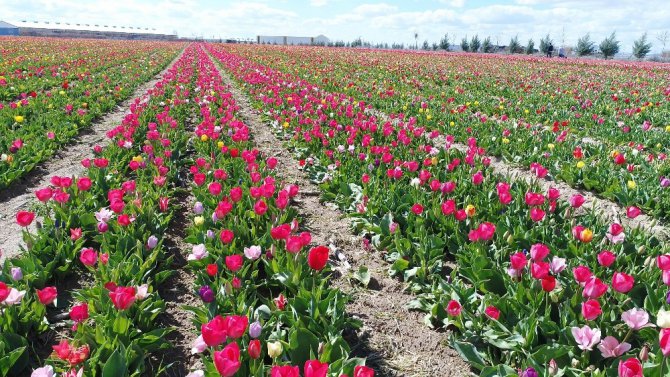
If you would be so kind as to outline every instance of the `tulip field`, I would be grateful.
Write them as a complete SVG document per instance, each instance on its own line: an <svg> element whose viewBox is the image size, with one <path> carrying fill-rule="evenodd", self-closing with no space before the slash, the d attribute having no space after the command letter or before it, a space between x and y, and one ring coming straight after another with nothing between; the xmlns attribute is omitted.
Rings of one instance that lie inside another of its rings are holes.
<svg viewBox="0 0 670 377"><path fill-rule="evenodd" d="M304 186L286 176L281 155L298 161L300 179L318 186L319 200L350 219L360 250L383 261L390 276L401 282L412 300L400 304L423 315L422 330L448 333L448 345L466 361L468 368L432 371L431 376L665 376L670 368L670 250L666 225L670 217L670 66L652 63L605 62L494 55L168 42L126 42L0 37L0 193L4 194L57 153L77 143L78 134L125 102L123 121L104 131L107 142L93 147L82 161L83 175L50 177L47 184L33 187L34 200L16 211L14 221L24 234L22 248L0 265L0 376L176 376L367 377L410 373L385 374L350 334L365 325L366 318L349 312L347 305L357 298L340 288L345 280L369 281L365 270L348 271L336 246L320 243L301 207ZM254 138L261 128L274 134L277 143L263 148ZM174 307L189 318L177 325L165 323ZM134 91L160 72L160 79L147 92ZM164 297L177 277L186 289ZM262 121L250 122L250 112Z"/></svg>

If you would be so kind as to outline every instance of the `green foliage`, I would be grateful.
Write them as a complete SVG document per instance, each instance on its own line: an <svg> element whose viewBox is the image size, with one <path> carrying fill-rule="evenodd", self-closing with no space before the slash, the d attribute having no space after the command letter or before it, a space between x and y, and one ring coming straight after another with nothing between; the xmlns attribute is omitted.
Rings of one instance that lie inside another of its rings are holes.
<svg viewBox="0 0 670 377"><path fill-rule="evenodd" d="M521 53L525 50L523 48L520 44L518 39L518 35L514 35L516 36L512 37L509 43L508 50L510 54Z"/></svg>
<svg viewBox="0 0 670 377"><path fill-rule="evenodd" d="M614 31L610 36L606 38L600 43L599 48L605 59L611 58L617 53L619 52L620 47L620 43L617 39Z"/></svg>
<svg viewBox="0 0 670 377"><path fill-rule="evenodd" d="M553 45L553 40L551 39L549 34L548 33L545 37L540 40L539 50L544 54L547 54L549 51L549 47Z"/></svg>
<svg viewBox="0 0 670 377"><path fill-rule="evenodd" d="M473 52L478 52L481 46L481 42L477 34L471 39L470 44L470 51Z"/></svg>
<svg viewBox="0 0 670 377"><path fill-rule="evenodd" d="M483 42L481 48L482 52L486 53L490 53L494 52L494 46L492 45L490 37L486 37Z"/></svg>
<svg viewBox="0 0 670 377"><path fill-rule="evenodd" d="M534 43L533 39L529 39L529 40L525 48L525 53L528 54L533 54L534 52Z"/></svg>
<svg viewBox="0 0 670 377"><path fill-rule="evenodd" d="M448 51L450 46L448 33L443 36L439 43L439 48L443 50Z"/></svg>
<svg viewBox="0 0 670 377"><path fill-rule="evenodd" d="M576 48L576 52L577 56L584 56L593 54L595 50L595 44L590 38L590 34L588 33L582 37L578 39L578 42Z"/></svg>
<svg viewBox="0 0 670 377"><path fill-rule="evenodd" d="M463 38L460 44L462 51L467 52L471 51L470 50L470 46L468 41L467 36Z"/></svg>
<svg viewBox="0 0 670 377"><path fill-rule="evenodd" d="M651 50L652 44L647 41L647 33L644 33L640 38L634 42L633 49L633 55L638 59L642 60Z"/></svg>

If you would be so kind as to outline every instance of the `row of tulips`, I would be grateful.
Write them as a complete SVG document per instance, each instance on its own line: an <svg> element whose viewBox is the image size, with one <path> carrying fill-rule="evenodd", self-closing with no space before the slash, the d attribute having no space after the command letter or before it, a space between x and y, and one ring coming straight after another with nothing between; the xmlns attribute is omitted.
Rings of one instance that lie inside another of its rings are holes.
<svg viewBox="0 0 670 377"><path fill-rule="evenodd" d="M0 120L5 126L0 134L0 189L5 188L13 182L53 155L61 147L75 137L82 128L89 127L97 118L110 111L120 102L132 94L134 89L164 68L174 57L177 52L184 45L172 43L148 44L141 42L130 49L117 44L112 46L118 50L117 54L109 51L105 56L103 49L98 51L97 60L86 61L85 72L72 76L58 77L58 82L55 86L39 91L31 90L21 91L17 97L6 103L0 102ZM15 84L10 81L7 85Z"/></svg>
<svg viewBox="0 0 670 377"><path fill-rule="evenodd" d="M70 82L101 72L100 68L110 67L137 54L139 49L144 55L156 49L161 49L164 42L149 42L129 43L125 41L47 38L5 37L0 40L0 47L2 51L3 61L0 65L0 101L6 102L18 99L22 93L41 92L62 85L65 81Z"/></svg>
<svg viewBox="0 0 670 377"><path fill-rule="evenodd" d="M109 146L93 148L94 158L81 160L87 174L79 177L52 177L50 185L34 192L41 204L36 212L18 212L16 219L20 226L28 226L39 214L43 219L36 234L24 233L27 249L20 257L5 262L0 278L1 286L10 292L2 301L0 364L2 375L26 375L26 369L37 362L29 350L38 343L36 334L56 328L57 320L66 318L67 330L57 331L58 343L46 364L34 370L32 376L115 376L139 375L147 370L148 357L153 352L170 346L164 338L171 329L159 327L155 318L165 310L165 304L153 289L171 274L162 238L172 216L170 202L187 138L182 128L191 111L190 90L195 74L195 49L190 46L158 83L143 96L135 99L120 125L108 131ZM65 280L76 280L82 288L62 292ZM158 375L164 370L156 364L150 372Z"/></svg>
<svg viewBox="0 0 670 377"><path fill-rule="evenodd" d="M401 277L418 296L409 306L427 312L426 321L432 326L444 326L453 330L453 347L483 375L551 375L638 376L661 372L670 349L666 328L670 328L666 307L668 247L652 236L620 225L615 219L605 222L587 209L589 205L581 195L567 197L555 188L543 193L536 184L514 181L491 173L488 159L474 137L461 141L469 147L464 153L450 146L459 139L442 129L422 126L416 119L390 114L394 121L381 121L369 113L370 105L343 94L327 91L294 75L260 65L233 53L238 47L207 45L210 52L219 59L249 93L256 106L264 112L280 136L287 139L307 173L320 184L324 200L333 201L355 218L356 229L365 235L364 244L382 250L391 263L390 272Z"/></svg>
<svg viewBox="0 0 670 377"><path fill-rule="evenodd" d="M560 179L575 187L591 190L626 207L638 207L661 219L670 219L670 163L667 158L670 142L670 124L666 105L669 98L667 67L656 65L589 64L581 62L558 62L541 59L509 57L495 58L463 54L440 55L351 50L337 51L315 48L290 49L270 46L259 48L236 46L233 51L251 60L292 73L317 83L327 90L342 92L367 101L382 110L415 118L419 126L446 130L460 139L475 137L488 153L531 169L536 176Z"/></svg>
<svg viewBox="0 0 670 377"><path fill-rule="evenodd" d="M374 375L373 370L365 366L365 360L349 357L349 346L342 336L343 329L357 325L345 313L346 296L328 284L329 247L312 245L310 232L301 231L296 211L290 204L300 189L295 185L282 183L275 175L277 159L261 155L250 140L250 132L237 113L238 108L228 88L223 84L217 68L203 48L198 50L200 76L196 88L200 119L196 129L193 146L195 153L190 169L191 185L194 201L187 241L193 245L188 264L195 275L195 290L203 302L201 306L191 307L199 334L193 345L193 353L203 354L204 370L192 371L191 376L230 376L315 377L338 376L370 377Z"/></svg>

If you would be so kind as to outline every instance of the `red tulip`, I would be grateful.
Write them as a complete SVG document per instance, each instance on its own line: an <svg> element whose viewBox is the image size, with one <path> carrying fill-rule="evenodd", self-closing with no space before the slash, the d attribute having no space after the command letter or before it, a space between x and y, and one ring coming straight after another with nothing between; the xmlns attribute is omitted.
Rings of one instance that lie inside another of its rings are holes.
<svg viewBox="0 0 670 377"><path fill-rule="evenodd" d="M618 377L643 377L643 368L641 362L636 358L630 358L624 361L622 360L619 361L618 372Z"/></svg>
<svg viewBox="0 0 670 377"><path fill-rule="evenodd" d="M510 257L511 267L516 270L520 270L524 269L527 264L527 262L526 255L522 252L518 252L516 253L511 255Z"/></svg>
<svg viewBox="0 0 670 377"><path fill-rule="evenodd" d="M353 377L374 377L374 370L366 366L362 366L360 365L354 368L354 373Z"/></svg>
<svg viewBox="0 0 670 377"><path fill-rule="evenodd" d="M300 367L287 365L283 366L274 365L271 370L270 377L300 377L299 368Z"/></svg>
<svg viewBox="0 0 670 377"><path fill-rule="evenodd" d="M261 344L259 340L258 339L254 339L252 340L251 340L248 346L248 353L251 359L257 359L260 357L261 353Z"/></svg>
<svg viewBox="0 0 670 377"><path fill-rule="evenodd" d="M304 245L303 238L299 236L288 236L287 240L286 241L286 248L289 253L295 254L301 251Z"/></svg>
<svg viewBox="0 0 670 377"><path fill-rule="evenodd" d="M580 194L575 194L569 198L569 203L573 208L577 208L581 207L584 203L585 201L584 197Z"/></svg>
<svg viewBox="0 0 670 377"><path fill-rule="evenodd" d="M39 201L44 202L46 202L51 199L53 195L53 191L51 188L47 187L47 188L40 189L35 191L35 194Z"/></svg>
<svg viewBox="0 0 670 377"><path fill-rule="evenodd" d="M4 282L0 281L0 303L2 303L9 295L11 291L11 288L7 286Z"/></svg>
<svg viewBox="0 0 670 377"><path fill-rule="evenodd" d="M71 240L75 241L82 237L82 229L80 228L71 228L70 231L70 236Z"/></svg>
<svg viewBox="0 0 670 377"><path fill-rule="evenodd" d="M36 215L32 212L24 211L19 211L16 216L16 221L18 225L22 227L26 227L30 225L33 221Z"/></svg>
<svg viewBox="0 0 670 377"><path fill-rule="evenodd" d="M77 323L83 322L85 320L89 318L88 304L87 303L83 303L72 307L69 313L70 319Z"/></svg>
<svg viewBox="0 0 670 377"><path fill-rule="evenodd" d="M592 273L588 267L584 266L578 266L573 269L573 275L576 281L580 283L585 283L590 280L591 276L592 278Z"/></svg>
<svg viewBox="0 0 670 377"><path fill-rule="evenodd" d="M550 268L550 264L546 262L540 261L536 261L538 262L533 262L532 261L530 271L531 269L531 276L536 279L542 279L546 278L549 274Z"/></svg>
<svg viewBox="0 0 670 377"><path fill-rule="evenodd" d="M485 309L485 313L489 318L493 319L498 320L498 319L500 315L500 310L494 306L489 306Z"/></svg>
<svg viewBox="0 0 670 377"><path fill-rule="evenodd" d="M662 352L665 357L668 357L670 354L670 328L663 328L660 330L659 339L659 344Z"/></svg>
<svg viewBox="0 0 670 377"><path fill-rule="evenodd" d="M129 308L134 302L136 298L136 291L134 287L117 287L114 290L109 292L109 296L113 304L117 310L125 310Z"/></svg>
<svg viewBox="0 0 670 377"><path fill-rule="evenodd" d="M225 244L229 244L233 241L234 235L234 234L231 230L225 229L223 229L220 234L220 240Z"/></svg>
<svg viewBox="0 0 670 377"><path fill-rule="evenodd" d="M530 216L531 220L535 222L539 222L543 220L544 219L546 214L545 211L537 207L533 207L530 211Z"/></svg>
<svg viewBox="0 0 670 377"><path fill-rule="evenodd" d="M448 314L449 315L455 317L460 315L462 310L462 306L459 302L455 300L451 300L448 304L446 310Z"/></svg>
<svg viewBox="0 0 670 377"><path fill-rule="evenodd" d="M279 294L279 296L273 300L278 310L283 311L286 305L287 305L287 301L283 294Z"/></svg>
<svg viewBox="0 0 670 377"><path fill-rule="evenodd" d="M291 231L291 227L290 224L283 224L276 227L271 228L271 237L275 240L287 239L289 236Z"/></svg>
<svg viewBox="0 0 670 377"><path fill-rule="evenodd" d="M615 254L607 250L605 250L598 254L597 259L600 265L604 267L608 267L612 265L615 262L616 258Z"/></svg>
<svg viewBox="0 0 670 377"><path fill-rule="evenodd" d="M235 272L239 271L242 267L244 263L244 261L242 255L235 254L235 255L226 256L225 258L225 262L226 266L230 271Z"/></svg>
<svg viewBox="0 0 670 377"><path fill-rule="evenodd" d="M77 187L79 191L87 191L91 188L92 184L92 180L90 178L86 177L82 177L77 180Z"/></svg>
<svg viewBox="0 0 670 377"><path fill-rule="evenodd" d="M322 363L317 360L309 360L305 362L304 369L304 377L325 377L327 376L329 364L327 363Z"/></svg>
<svg viewBox="0 0 670 377"><path fill-rule="evenodd" d="M582 304L581 311L583 317L587 320L593 320L597 318L602 312L601 306L598 301L591 299Z"/></svg>
<svg viewBox="0 0 670 377"><path fill-rule="evenodd" d="M268 208L268 207L265 201L261 200L260 200L256 202L254 206L254 211L256 215L261 216L265 214L267 212Z"/></svg>
<svg viewBox="0 0 670 377"><path fill-rule="evenodd" d="M641 210L638 208L634 206L629 206L631 207L627 207L626 212L627 217L633 219L640 215L641 214Z"/></svg>
<svg viewBox="0 0 670 377"><path fill-rule="evenodd" d="M214 352L214 363L218 372L219 372L222 377L230 377L234 376L239 369L241 365L240 358L240 352L239 347L236 342L232 342L226 346L223 350Z"/></svg>
<svg viewBox="0 0 670 377"><path fill-rule="evenodd" d="M541 282L542 289L546 292L550 292L554 290L556 286L556 280L554 276L549 275L542 279Z"/></svg>
<svg viewBox="0 0 670 377"><path fill-rule="evenodd" d="M81 250L79 260L86 266L94 266L97 262L98 254L94 249L90 248L85 248Z"/></svg>
<svg viewBox="0 0 670 377"><path fill-rule="evenodd" d="M323 269L326 265L329 257L329 248L325 246L318 246L313 248L309 251L308 260L308 265L313 269L319 271Z"/></svg>
<svg viewBox="0 0 670 377"><path fill-rule="evenodd" d="M229 315L224 320L224 325L226 329L227 336L231 338L236 339L242 337L246 331L248 324L248 317L243 315Z"/></svg>
<svg viewBox="0 0 670 377"><path fill-rule="evenodd" d="M55 287L46 287L42 290L38 289L37 288L36 293L40 302L44 305L48 305L54 302L57 297L57 288Z"/></svg>
<svg viewBox="0 0 670 377"><path fill-rule="evenodd" d="M634 283L634 279L632 276L622 272L614 272L612 280L612 286L614 290L620 293L626 293L630 291L633 287Z"/></svg>
<svg viewBox="0 0 670 377"><path fill-rule="evenodd" d="M204 341L208 346L213 347L217 346L221 344L226 340L227 336L227 329L226 327L227 323L221 315L217 315L210 321L201 325L201 333Z"/></svg>
<svg viewBox="0 0 670 377"><path fill-rule="evenodd" d="M412 206L411 211L416 215L421 215L424 209L424 207L420 204L417 203Z"/></svg>
<svg viewBox="0 0 670 377"><path fill-rule="evenodd" d="M216 264L208 264L206 268L206 271L208 275L212 277L217 275L218 271L218 265Z"/></svg>

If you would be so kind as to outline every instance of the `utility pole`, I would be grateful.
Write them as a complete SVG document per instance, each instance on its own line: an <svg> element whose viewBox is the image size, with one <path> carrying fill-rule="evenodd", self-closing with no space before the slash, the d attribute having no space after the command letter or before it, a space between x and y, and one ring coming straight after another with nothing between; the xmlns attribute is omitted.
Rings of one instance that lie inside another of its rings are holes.
<svg viewBox="0 0 670 377"><path fill-rule="evenodd" d="M414 35L415 41L415 50L418 50L418 32L415 31Z"/></svg>

